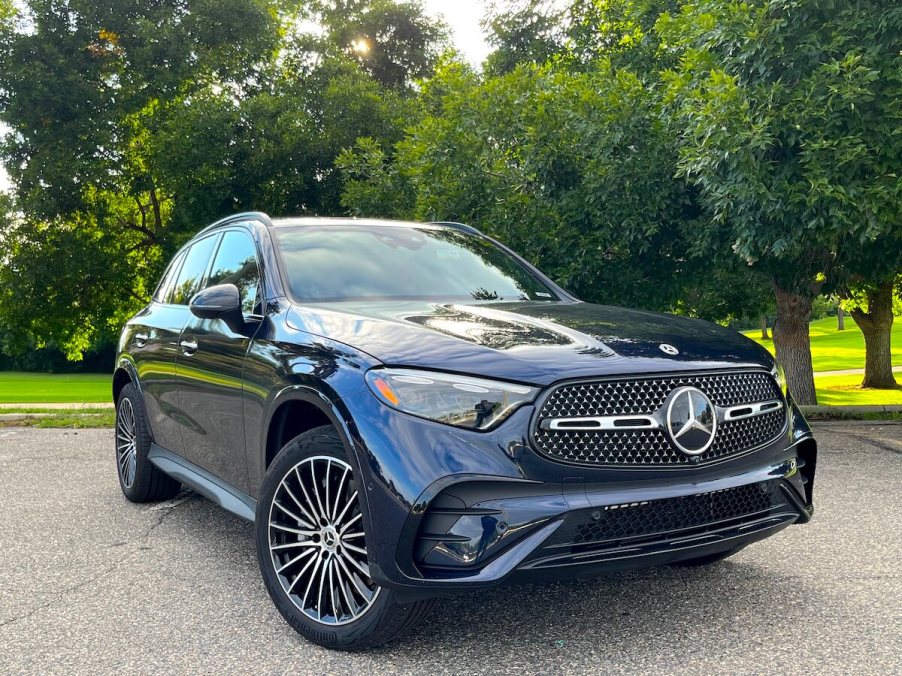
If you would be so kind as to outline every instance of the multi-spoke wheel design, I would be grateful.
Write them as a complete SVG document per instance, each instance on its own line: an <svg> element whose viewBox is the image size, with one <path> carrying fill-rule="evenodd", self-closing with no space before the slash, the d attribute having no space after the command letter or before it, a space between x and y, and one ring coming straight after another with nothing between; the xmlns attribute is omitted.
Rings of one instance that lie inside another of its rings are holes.
<svg viewBox="0 0 902 676"><path fill-rule="evenodd" d="M301 461L285 474L275 492L270 508L268 525L270 549L274 569L285 592L297 608L314 621L328 625L342 625L356 620L369 610L380 593L380 589L370 577L362 518L352 467L342 460L326 456L314 456Z"/></svg>
<svg viewBox="0 0 902 676"><path fill-rule="evenodd" d="M127 488L131 488L135 480L137 461L137 426L134 408L129 398L124 397L120 400L117 412L116 431L116 444L118 469L122 483Z"/></svg>
<svg viewBox="0 0 902 676"><path fill-rule="evenodd" d="M151 446L151 438L141 395L134 384L128 383L122 389L117 398L115 439L115 451L118 477L123 494L129 501L141 503L169 499L179 492L181 484L156 468L148 458L148 452Z"/></svg>

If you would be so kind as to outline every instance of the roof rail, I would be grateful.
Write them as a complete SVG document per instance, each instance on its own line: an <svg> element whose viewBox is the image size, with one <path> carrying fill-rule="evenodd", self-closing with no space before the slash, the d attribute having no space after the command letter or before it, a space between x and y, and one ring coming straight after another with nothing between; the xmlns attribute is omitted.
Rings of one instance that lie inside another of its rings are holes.
<svg viewBox="0 0 902 676"><path fill-rule="evenodd" d="M447 221L433 221L429 224L448 226L461 231L470 233L471 234L482 235L481 231L470 225L457 222Z"/></svg>
<svg viewBox="0 0 902 676"><path fill-rule="evenodd" d="M199 234L209 231L236 221L256 220L268 227L272 227L272 222L270 218L266 213L255 211L250 211L231 215L218 220L202 229Z"/></svg>

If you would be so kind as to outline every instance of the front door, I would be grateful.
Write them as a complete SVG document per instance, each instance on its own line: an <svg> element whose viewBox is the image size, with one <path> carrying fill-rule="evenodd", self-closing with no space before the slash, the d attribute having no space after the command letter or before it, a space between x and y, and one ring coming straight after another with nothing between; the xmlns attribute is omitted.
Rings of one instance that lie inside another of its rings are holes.
<svg viewBox="0 0 902 676"><path fill-rule="evenodd" d="M261 324L260 316L262 291L254 241L248 232L236 229L224 232L204 287L220 284L234 284L239 290L245 321L245 329L235 332L222 319L202 319L191 315L180 336L180 350L176 366L178 386L179 417L186 458L207 471L247 492L247 476L243 400L243 374L245 358L254 334Z"/></svg>

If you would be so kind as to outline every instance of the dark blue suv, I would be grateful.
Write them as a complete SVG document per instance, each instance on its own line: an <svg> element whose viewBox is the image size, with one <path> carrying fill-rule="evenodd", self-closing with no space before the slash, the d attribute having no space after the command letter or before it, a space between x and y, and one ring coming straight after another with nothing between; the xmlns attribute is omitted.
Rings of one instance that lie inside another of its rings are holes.
<svg viewBox="0 0 902 676"><path fill-rule="evenodd" d="M811 515L817 443L787 392L781 370L763 348L735 332L703 321L580 302L506 247L463 224L269 217L247 212L208 226L177 253L149 303L122 331L114 383L117 406L116 457L122 491L133 502L170 499L185 485L255 524L258 560L267 589L284 618L309 640L333 648L358 649L381 644L420 622L437 595L525 580L549 580L652 565L712 563Z"/></svg>

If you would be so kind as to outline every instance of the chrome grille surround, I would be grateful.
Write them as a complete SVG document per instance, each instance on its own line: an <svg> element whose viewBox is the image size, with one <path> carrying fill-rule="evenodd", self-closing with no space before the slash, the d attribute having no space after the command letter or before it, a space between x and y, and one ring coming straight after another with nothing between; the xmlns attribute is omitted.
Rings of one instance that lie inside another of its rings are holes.
<svg viewBox="0 0 902 676"><path fill-rule="evenodd" d="M565 383L555 386L538 405L531 436L536 450L550 458L578 465L649 467L698 465L750 452L776 440L785 429L787 419L785 403L775 379L767 371L728 371L713 373L685 373L613 378ZM780 408L760 412L750 417L719 420L713 445L702 454L690 458L675 447L661 426L612 428L608 423L601 429L549 429L549 423L555 419L628 417L651 418L660 417L671 392L685 386L695 387L707 395L720 412L762 402L781 401Z"/></svg>

